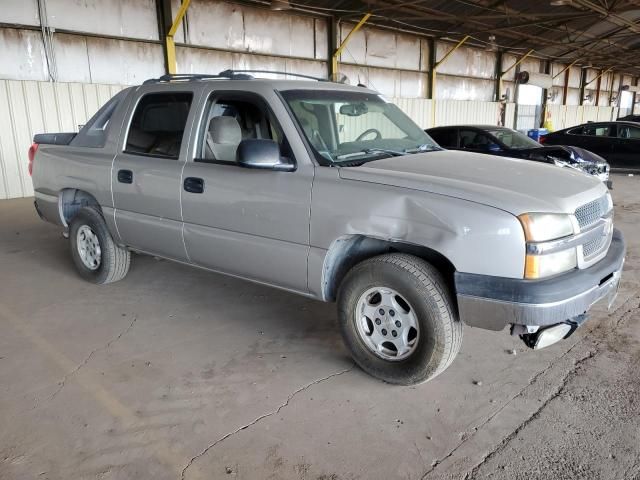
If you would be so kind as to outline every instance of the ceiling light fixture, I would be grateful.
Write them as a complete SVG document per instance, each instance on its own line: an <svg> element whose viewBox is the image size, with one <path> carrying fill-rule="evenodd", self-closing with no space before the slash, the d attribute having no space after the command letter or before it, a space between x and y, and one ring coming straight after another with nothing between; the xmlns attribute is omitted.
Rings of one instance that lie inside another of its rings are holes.
<svg viewBox="0 0 640 480"><path fill-rule="evenodd" d="M276 11L289 10L292 8L289 2L289 0L271 0L270 5L270 10Z"/></svg>

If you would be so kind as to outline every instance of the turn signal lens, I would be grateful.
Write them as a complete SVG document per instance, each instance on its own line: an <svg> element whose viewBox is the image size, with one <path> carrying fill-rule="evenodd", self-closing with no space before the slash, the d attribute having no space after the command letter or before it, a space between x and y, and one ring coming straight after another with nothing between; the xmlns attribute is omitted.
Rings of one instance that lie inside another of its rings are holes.
<svg viewBox="0 0 640 480"><path fill-rule="evenodd" d="M547 277L568 271L576 267L577 263L576 248L571 248L566 250L544 255L526 255L525 262L525 279L538 279Z"/></svg>

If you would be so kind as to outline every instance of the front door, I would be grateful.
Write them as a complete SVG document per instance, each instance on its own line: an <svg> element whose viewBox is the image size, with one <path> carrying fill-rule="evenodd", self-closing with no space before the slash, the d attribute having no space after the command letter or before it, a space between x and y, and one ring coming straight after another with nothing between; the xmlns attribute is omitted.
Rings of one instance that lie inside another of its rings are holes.
<svg viewBox="0 0 640 480"><path fill-rule="evenodd" d="M599 123L591 123L584 126L579 141L576 145L599 155L609 160L614 152L613 146L615 142L611 137L615 136L615 126L609 123L597 124ZM570 142L568 145L572 145Z"/></svg>
<svg viewBox="0 0 640 480"><path fill-rule="evenodd" d="M125 131L122 151L116 156L112 173L112 182L117 230L122 242L126 245L145 252L183 261L187 259L182 237L182 224L180 208L180 191L181 175L187 150L188 137L185 132L190 121L189 115L195 94L187 89L181 92L169 91L164 86L158 86L159 91L146 90L133 100L131 122Z"/></svg>
<svg viewBox="0 0 640 480"><path fill-rule="evenodd" d="M283 129L273 112L278 110L280 117L288 120L288 115L273 93L270 104L265 98L255 93L227 91L212 93L204 112L193 161L188 161L185 166L181 191L184 225L184 238L190 261L204 267L302 292L307 292L307 259L309 251L309 223L313 166L309 160L297 162ZM289 172L241 168L236 161L236 151L240 142L247 139L266 139L276 141L280 147L281 155L297 165L296 170Z"/></svg>

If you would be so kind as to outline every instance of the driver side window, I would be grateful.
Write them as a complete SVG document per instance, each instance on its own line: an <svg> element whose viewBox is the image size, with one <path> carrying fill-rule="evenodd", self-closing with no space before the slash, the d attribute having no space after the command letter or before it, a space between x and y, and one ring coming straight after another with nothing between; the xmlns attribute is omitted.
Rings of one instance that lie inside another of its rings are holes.
<svg viewBox="0 0 640 480"><path fill-rule="evenodd" d="M460 130L460 148L464 149L475 150L489 150L489 148L493 143L490 138L486 135L482 133L471 130Z"/></svg>
<svg viewBox="0 0 640 480"><path fill-rule="evenodd" d="M197 160L203 161L226 162L236 162L236 155L239 144L244 140L251 139L264 139L276 141L280 148L281 156L293 159L293 154L280 126L264 101L259 98L243 94L221 94L210 100L206 115L205 127L202 137L200 152Z"/></svg>

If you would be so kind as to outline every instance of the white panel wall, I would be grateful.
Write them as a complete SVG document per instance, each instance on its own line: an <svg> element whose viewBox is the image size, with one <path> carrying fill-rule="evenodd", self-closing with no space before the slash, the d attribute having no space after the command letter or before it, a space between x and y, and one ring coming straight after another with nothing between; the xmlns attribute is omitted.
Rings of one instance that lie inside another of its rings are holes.
<svg viewBox="0 0 640 480"><path fill-rule="evenodd" d="M608 121L617 119L618 109L610 106L578 106L548 105L547 108L551 116L553 130L559 130L590 121Z"/></svg>
<svg viewBox="0 0 640 480"><path fill-rule="evenodd" d="M41 33L37 31L12 29L0 29L0 78L18 78L28 80L40 80L44 81L48 80L48 68Z"/></svg>
<svg viewBox="0 0 640 480"><path fill-rule="evenodd" d="M55 28L89 33L140 39L159 40L158 24L156 14L156 5L154 0L86 0L69 2L69 0L45 0L48 25Z"/></svg>
<svg viewBox="0 0 640 480"><path fill-rule="evenodd" d="M12 23L24 25L39 25L39 15L36 0L2 0L2 6L0 16L0 22L11 24Z"/></svg>
<svg viewBox="0 0 640 480"><path fill-rule="evenodd" d="M111 85L0 80L0 157L0 199L29 196L33 195L31 180L27 171L27 152L32 142L33 135L37 133L60 132L72 132L78 130L78 125L82 124L96 112L101 105L124 87Z"/></svg>
<svg viewBox="0 0 640 480"><path fill-rule="evenodd" d="M441 100L434 101L427 99L394 98L393 102L421 127L426 129L436 126L467 124L477 124L498 125L500 118L500 102L488 102Z"/></svg>

